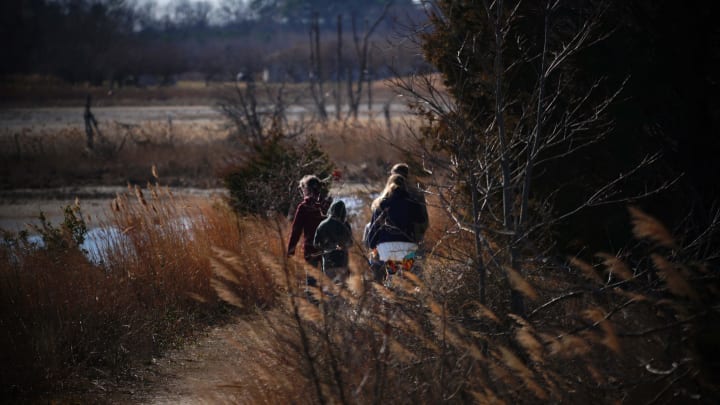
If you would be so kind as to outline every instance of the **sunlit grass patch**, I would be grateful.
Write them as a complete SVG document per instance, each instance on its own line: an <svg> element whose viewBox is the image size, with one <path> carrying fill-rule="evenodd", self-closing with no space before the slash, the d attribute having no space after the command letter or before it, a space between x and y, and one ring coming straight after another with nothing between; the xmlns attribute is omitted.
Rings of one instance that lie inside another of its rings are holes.
<svg viewBox="0 0 720 405"><path fill-rule="evenodd" d="M96 242L101 248L91 254L83 249L80 241L71 238L83 220L81 211L75 211L60 227L45 227L43 243L38 245L22 235L6 235L0 250L0 306L2 361L14 367L1 369L6 392L48 388L76 373L86 375L94 369L120 375L131 362L156 356L208 324L222 320L231 312L219 299L212 285L211 255L213 247L222 247L243 256L243 266L258 267L257 250L267 250L261 237L263 224L250 218L240 220L220 201L176 197L168 188L150 186L144 189L133 188L115 198L112 211L98 222L105 231ZM274 288L262 273L252 272L234 286L243 293L247 311L272 304L275 298Z"/></svg>

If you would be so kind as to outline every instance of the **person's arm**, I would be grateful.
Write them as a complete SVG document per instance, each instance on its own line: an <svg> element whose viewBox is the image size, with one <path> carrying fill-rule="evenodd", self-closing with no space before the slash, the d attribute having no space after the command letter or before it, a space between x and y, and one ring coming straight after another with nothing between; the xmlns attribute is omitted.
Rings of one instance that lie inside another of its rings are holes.
<svg viewBox="0 0 720 405"><path fill-rule="evenodd" d="M413 224L414 239L418 242L422 241L425 233L429 227L429 219L425 197L421 190L417 190L417 195L413 199L416 205L413 216L411 219Z"/></svg>
<svg viewBox="0 0 720 405"><path fill-rule="evenodd" d="M377 244L378 234L380 229L381 215L383 211L382 208L379 208L374 211L372 216L370 228L368 232L368 247L373 250Z"/></svg>
<svg viewBox="0 0 720 405"><path fill-rule="evenodd" d="M302 204L299 204L297 207L292 225L290 238L289 239L287 251L288 255L290 256L294 255L297 244L303 231L304 226L304 213L302 209Z"/></svg>
<svg viewBox="0 0 720 405"><path fill-rule="evenodd" d="M352 231L351 226L349 222L346 221L342 224L344 225L343 227L345 231L344 243L341 245L345 248L348 248L352 246L353 242Z"/></svg>
<svg viewBox="0 0 720 405"><path fill-rule="evenodd" d="M327 249L331 248L335 246L330 246L329 236L327 230L326 222L322 222L316 230L313 241L313 246L318 249L322 251L329 250Z"/></svg>

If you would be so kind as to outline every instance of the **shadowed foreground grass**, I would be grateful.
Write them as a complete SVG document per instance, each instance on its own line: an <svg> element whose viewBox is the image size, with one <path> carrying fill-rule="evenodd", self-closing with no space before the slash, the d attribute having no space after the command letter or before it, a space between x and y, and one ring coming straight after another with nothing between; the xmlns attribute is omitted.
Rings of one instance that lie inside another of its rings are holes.
<svg viewBox="0 0 720 405"><path fill-rule="evenodd" d="M82 249L83 223L78 207L68 207L64 226L38 225L45 244L34 244L22 235L6 235L0 254L0 340L2 368L3 397L16 400L32 391L39 399L52 397L52 393L86 389L94 378L122 379L136 362L145 362L172 347L177 347L210 324L231 320L249 325L247 332L229 343L242 347L242 369L221 386L234 388L249 403L614 403L621 400L631 403L717 403L718 276L716 270L684 253L683 247L659 221L632 207L630 212L638 245L616 254L598 253L596 262L587 263L578 259L526 261L522 271L497 263L489 267L487 302L478 301L476 269L471 261L473 238L429 198L432 220L421 277L395 278L390 288L370 281L361 245L352 249L349 280L343 285L334 285L325 276L296 258L286 259L283 248L288 224L286 218L237 217L220 202L179 199L164 187L132 188L115 199L102 227L106 231L101 250L90 258ZM520 292L528 301L525 317L507 312L510 288ZM320 287L307 289L302 283L308 272L320 281Z"/></svg>
<svg viewBox="0 0 720 405"><path fill-rule="evenodd" d="M33 391L73 389L63 385L84 379L111 375L121 377L132 362L149 360L210 324L221 321L233 312L212 291L210 263L213 245L245 255L248 262L263 239L253 220L239 220L228 210L209 201L178 199L170 191L153 185L144 190L137 188L117 197L112 204L112 210L100 225L99 249L90 255L80 247L82 215L77 207L66 210L66 222L58 227L38 226L45 242L41 245L22 235L6 235L0 249L0 363L3 397ZM242 282L248 283L245 300L259 306L272 305L275 293L262 273L258 273Z"/></svg>
<svg viewBox="0 0 720 405"><path fill-rule="evenodd" d="M718 400L717 356L706 356L719 332L711 323L717 319L717 276L699 262L684 260L679 247L661 223L636 209L631 209L635 236L646 243L621 256L599 253L597 265L571 258L572 267L527 268L523 275L511 268L490 273L490 290L485 306L477 300L475 269L459 260L471 244L466 235L451 232L454 222L437 215L428 242L445 237L423 263L423 277L396 278L390 288L370 281L359 246L354 249L350 277L344 285L336 285L313 268L270 254L261 254L260 269L270 275L280 293L274 309L258 312L262 320L253 322L253 328L234 342L244 350L243 369L223 387L232 387L249 403L614 403L626 401L630 403L714 403ZM233 251L215 249L213 266L218 294L231 303L240 301L245 291L237 281L250 277L259 269L247 265ZM518 290L529 302L525 318L508 312L508 288ZM308 290L317 303L311 303L301 282L307 271L319 280L319 287ZM283 228L277 225L278 238Z"/></svg>

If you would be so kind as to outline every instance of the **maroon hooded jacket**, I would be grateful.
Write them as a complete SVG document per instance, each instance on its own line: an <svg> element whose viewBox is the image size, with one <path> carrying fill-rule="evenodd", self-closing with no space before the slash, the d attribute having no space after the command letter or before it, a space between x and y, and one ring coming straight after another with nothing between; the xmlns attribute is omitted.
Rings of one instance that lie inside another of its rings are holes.
<svg viewBox="0 0 720 405"><path fill-rule="evenodd" d="M313 246L313 241L316 230L320 222L325 219L330 203L330 199L325 199L319 201L314 197L307 196L298 205L293 220L291 233L288 245L288 254L291 255L295 253L295 248L301 235L303 236L303 255L306 261L313 262L319 262L320 258L320 251Z"/></svg>

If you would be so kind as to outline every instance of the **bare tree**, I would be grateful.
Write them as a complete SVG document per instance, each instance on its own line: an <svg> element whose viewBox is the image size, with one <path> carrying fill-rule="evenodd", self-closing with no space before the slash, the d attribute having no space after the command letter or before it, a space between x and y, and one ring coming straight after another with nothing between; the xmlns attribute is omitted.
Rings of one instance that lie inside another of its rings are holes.
<svg viewBox="0 0 720 405"><path fill-rule="evenodd" d="M342 14L338 14L337 19L337 35L336 58L335 85L334 89L335 105L335 116L338 121L341 119L341 106L342 102L341 87L343 67L342 56L342 49L343 45L342 34Z"/></svg>
<svg viewBox="0 0 720 405"><path fill-rule="evenodd" d="M261 145L280 132L285 138L292 139L304 133L310 122L304 119L296 120L290 120L287 114L288 97L296 101L300 96L288 94L284 83L274 85L262 84L262 94L258 94L257 83L250 78L244 81L238 79L230 90L225 93L218 103L218 107L220 111L234 127L234 132L232 139L241 144L252 146Z"/></svg>
<svg viewBox="0 0 720 405"><path fill-rule="evenodd" d="M320 44L320 34L319 15L316 11L313 16L309 31L310 53L310 65L309 74L310 90L318 112L320 119L326 122L327 118L327 113L324 86L324 80L322 68L322 54Z"/></svg>
<svg viewBox="0 0 720 405"><path fill-rule="evenodd" d="M86 102L84 114L83 116L84 118L86 137L86 148L91 151L94 147L94 136L95 132L100 133L97 122L94 115L91 111L91 96L89 93L86 97Z"/></svg>
<svg viewBox="0 0 720 405"><path fill-rule="evenodd" d="M385 5L379 16L371 23L366 19L364 23L364 31L361 37L358 31L356 14L353 14L351 19L355 54L357 62L358 74L355 82L353 83L352 73L347 75L348 105L349 106L348 117L352 117L357 120L363 89L363 85L368 79L368 68L370 39L373 33L384 19L393 2L389 1Z"/></svg>
<svg viewBox="0 0 720 405"><path fill-rule="evenodd" d="M619 184L637 171L657 160L657 155L651 155L596 190L589 190L568 212L557 212L553 205L560 189L534 191L544 168L594 145L613 129L606 111L622 90L622 86L606 92L602 91L602 77L583 89L574 80L576 71L570 60L582 50L605 38L598 26L606 6L600 1L576 6L548 0L538 7L517 1L498 1L467 5L464 10L453 2L439 1L430 11L436 32L425 37L425 55L445 73L448 95L443 94L434 78L422 77L414 81L398 80L399 87L415 97L417 110L430 119L431 130L423 133L425 144L447 152L426 162L437 174L445 164L451 170L445 175L456 182L456 186L437 185L440 200L459 228L474 233L476 249L473 260L480 275L480 301L484 303L487 260L504 271L522 274L526 256L537 251L543 231L585 208L642 197L659 189L632 196L621 194ZM525 311L522 296L511 287L511 311L522 315ZM486 23L469 26L453 19L465 13ZM467 204L453 195L459 192L468 194ZM491 248L488 239L503 240L502 245ZM530 21L538 21L531 29L526 28ZM434 156L429 150L424 156Z"/></svg>

